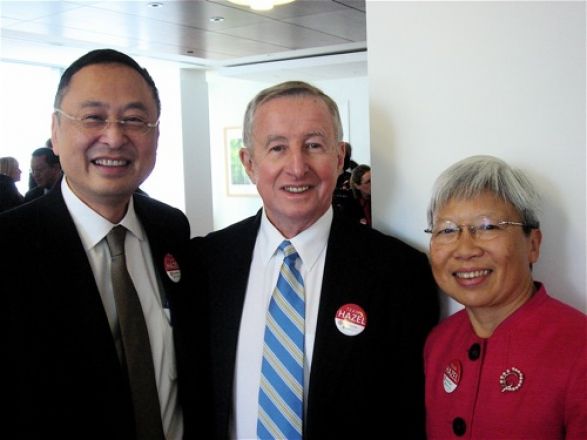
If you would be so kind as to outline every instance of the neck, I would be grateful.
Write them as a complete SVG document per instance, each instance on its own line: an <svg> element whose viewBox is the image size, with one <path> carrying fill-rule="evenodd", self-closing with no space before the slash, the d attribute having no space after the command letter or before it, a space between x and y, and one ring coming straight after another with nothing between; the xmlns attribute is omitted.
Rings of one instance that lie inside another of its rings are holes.
<svg viewBox="0 0 587 440"><path fill-rule="evenodd" d="M489 338L494 332L497 327L505 320L523 305L532 297L536 290L531 278L528 283L521 292L510 301L502 305L490 305L482 307L474 307L466 308L468 315L476 335L482 338Z"/></svg>

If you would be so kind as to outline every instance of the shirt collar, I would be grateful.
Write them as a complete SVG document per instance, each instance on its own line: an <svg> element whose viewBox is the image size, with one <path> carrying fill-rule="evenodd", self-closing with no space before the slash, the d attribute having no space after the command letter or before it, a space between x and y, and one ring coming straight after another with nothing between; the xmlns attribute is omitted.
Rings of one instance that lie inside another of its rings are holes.
<svg viewBox="0 0 587 440"><path fill-rule="evenodd" d="M116 225L110 222L88 206L74 194L67 183L67 179L63 178L61 182L61 188L64 200L68 210L73 219L85 250L87 251L91 249L103 239L110 231ZM119 224L123 225L128 230L141 241L145 238L135 211L133 197L131 197L129 203L126 214Z"/></svg>
<svg viewBox="0 0 587 440"><path fill-rule="evenodd" d="M303 264L307 270L311 270L314 265L327 244L333 217L332 207L329 208L315 223L308 228L289 240L295 248ZM275 227L269 220L266 213L263 209L259 234L261 258L265 266L276 253L280 244L286 239Z"/></svg>

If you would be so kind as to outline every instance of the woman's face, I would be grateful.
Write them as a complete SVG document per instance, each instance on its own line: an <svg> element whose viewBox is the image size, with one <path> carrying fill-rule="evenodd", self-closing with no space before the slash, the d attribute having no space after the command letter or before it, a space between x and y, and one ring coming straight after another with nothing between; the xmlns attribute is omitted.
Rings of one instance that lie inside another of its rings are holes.
<svg viewBox="0 0 587 440"><path fill-rule="evenodd" d="M521 226L508 224L499 226L486 235L475 232L463 225L497 224L501 222L522 222L521 216L513 206L488 191L472 199L452 199L438 210L434 219L433 229L441 229L450 223L461 226L461 230L453 236L454 240L449 242L433 234L430 244L430 258L435 279L442 290L451 297L468 308L511 308L512 304L525 300L532 290L533 284L530 265L538 260L541 237L540 229L532 229L530 235L526 235Z"/></svg>
<svg viewBox="0 0 587 440"><path fill-rule="evenodd" d="M362 176L360 184L357 184L357 188L359 189L361 193L364 198L370 198L371 192L371 171L366 171Z"/></svg>

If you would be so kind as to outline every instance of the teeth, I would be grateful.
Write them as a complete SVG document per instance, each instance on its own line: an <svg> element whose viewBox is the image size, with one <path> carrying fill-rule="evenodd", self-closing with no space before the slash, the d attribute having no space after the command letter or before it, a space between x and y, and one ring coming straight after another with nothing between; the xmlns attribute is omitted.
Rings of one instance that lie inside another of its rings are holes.
<svg viewBox="0 0 587 440"><path fill-rule="evenodd" d="M285 190L289 192L296 193L300 193L305 191L309 189L309 186L297 186L299 187L287 186L289 187L284 187Z"/></svg>
<svg viewBox="0 0 587 440"><path fill-rule="evenodd" d="M98 165L110 167L121 166L127 165L127 161L123 160L102 159L98 159L93 162Z"/></svg>
<svg viewBox="0 0 587 440"><path fill-rule="evenodd" d="M455 274L457 278L459 278L470 279L488 275L490 272L490 270L477 270L479 271L467 272L456 272Z"/></svg>

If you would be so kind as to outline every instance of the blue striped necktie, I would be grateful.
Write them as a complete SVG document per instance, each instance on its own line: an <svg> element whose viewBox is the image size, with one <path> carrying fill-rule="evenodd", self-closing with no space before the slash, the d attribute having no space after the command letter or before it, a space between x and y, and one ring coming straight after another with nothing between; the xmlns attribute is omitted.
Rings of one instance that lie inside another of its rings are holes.
<svg viewBox="0 0 587 440"><path fill-rule="evenodd" d="M257 434L259 439L282 439L293 440L302 438L303 414L304 409L303 398L304 376L304 319L305 315L304 294L304 286L302 276L295 266L298 254L292 244L287 240L282 242L279 248L284 254L284 259L275 289L271 299L266 319L263 356L259 394L259 412L257 424Z"/></svg>

